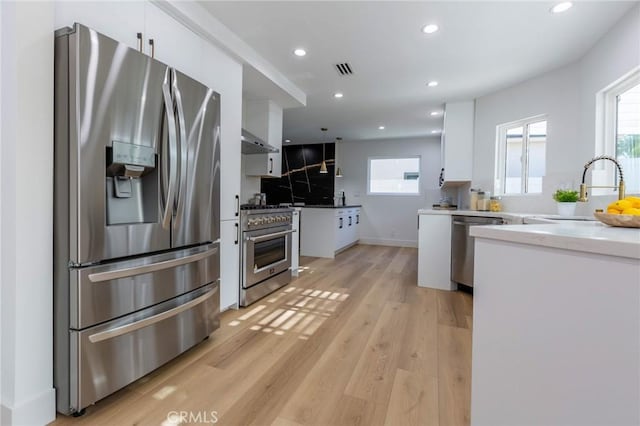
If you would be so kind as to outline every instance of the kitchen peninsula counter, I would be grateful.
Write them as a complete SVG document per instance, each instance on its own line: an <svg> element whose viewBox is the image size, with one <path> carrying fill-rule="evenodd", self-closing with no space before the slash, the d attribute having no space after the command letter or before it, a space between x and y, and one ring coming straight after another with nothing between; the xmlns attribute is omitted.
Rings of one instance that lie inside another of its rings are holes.
<svg viewBox="0 0 640 426"><path fill-rule="evenodd" d="M640 255L640 229L612 228L597 222L472 227L471 235L475 237L475 275L473 319L472 402L471 423L477 425L518 424L524 419L530 424L640 424Z"/></svg>
<svg viewBox="0 0 640 426"><path fill-rule="evenodd" d="M634 228L611 227L596 221L588 221L580 222L567 221L559 223L500 226L471 227L470 235L477 238L483 238L546 247L562 249L635 259L640 259L640 229Z"/></svg>
<svg viewBox="0 0 640 426"><path fill-rule="evenodd" d="M361 209L360 205L335 206L331 205L307 205L302 208L301 215L301 239L300 254L304 256L334 258L336 254L358 243L359 239L361 219Z"/></svg>

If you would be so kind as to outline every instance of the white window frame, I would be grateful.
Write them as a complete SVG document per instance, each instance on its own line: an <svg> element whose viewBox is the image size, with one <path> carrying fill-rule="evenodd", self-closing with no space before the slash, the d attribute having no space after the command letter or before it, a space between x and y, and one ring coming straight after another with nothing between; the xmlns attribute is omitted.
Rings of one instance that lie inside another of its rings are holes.
<svg viewBox="0 0 640 426"><path fill-rule="evenodd" d="M420 196L422 191L421 189L422 185L422 163L420 155L404 155L402 156L378 156L368 157L367 162L367 179L366 183L367 191L367 195L374 196ZM371 179L371 160L398 160L401 159L418 159L419 176L418 177L418 193L408 193L386 192L371 192L371 187L370 183Z"/></svg>
<svg viewBox="0 0 640 426"><path fill-rule="evenodd" d="M528 156L529 140L528 134L523 135L522 153L521 155L524 160L522 163L521 182L521 189L519 193L505 193L506 175L506 136L508 129L522 126L523 128L527 125L541 121L547 121L547 143L548 141L548 117L546 113L506 123L496 126L496 158L494 176L494 194L504 196L524 196L541 195L542 192L528 193L528 166L529 160ZM546 164L546 153L547 151L545 147L545 166Z"/></svg>
<svg viewBox="0 0 640 426"><path fill-rule="evenodd" d="M616 158L617 132L617 97L621 94L640 83L640 66L635 68L600 91L596 95L596 137L595 156L606 155ZM598 161L591 166L591 186L616 186L618 178L616 169L610 161ZM592 196L605 195L615 195L616 188L592 188L590 191ZM624 180L629 180L628 175Z"/></svg>

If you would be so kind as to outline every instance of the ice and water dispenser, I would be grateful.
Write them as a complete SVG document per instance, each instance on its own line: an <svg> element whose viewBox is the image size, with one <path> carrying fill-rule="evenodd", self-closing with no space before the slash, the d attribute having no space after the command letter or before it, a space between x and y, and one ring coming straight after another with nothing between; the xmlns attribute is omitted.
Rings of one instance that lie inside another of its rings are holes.
<svg viewBox="0 0 640 426"><path fill-rule="evenodd" d="M111 146L107 146L106 165L106 191L107 225L146 223L158 222L158 198L159 194L158 187L159 182L157 168L157 156L153 147L122 142L113 141Z"/></svg>

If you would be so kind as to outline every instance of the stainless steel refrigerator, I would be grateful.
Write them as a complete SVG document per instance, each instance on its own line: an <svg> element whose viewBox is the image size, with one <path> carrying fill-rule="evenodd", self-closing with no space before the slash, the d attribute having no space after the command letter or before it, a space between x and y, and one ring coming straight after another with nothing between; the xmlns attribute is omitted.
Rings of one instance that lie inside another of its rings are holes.
<svg viewBox="0 0 640 426"><path fill-rule="evenodd" d="M219 275L220 95L169 66L79 24L55 32L54 304L54 380L57 396L57 410L65 414L76 413L151 371L205 339L219 324Z"/></svg>

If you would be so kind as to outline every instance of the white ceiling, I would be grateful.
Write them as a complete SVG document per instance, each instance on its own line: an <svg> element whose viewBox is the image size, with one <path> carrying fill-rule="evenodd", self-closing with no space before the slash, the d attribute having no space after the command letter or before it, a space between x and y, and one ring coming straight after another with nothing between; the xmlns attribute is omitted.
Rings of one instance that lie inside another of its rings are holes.
<svg viewBox="0 0 640 426"><path fill-rule="evenodd" d="M305 143L341 137L345 140L387 139L431 135L431 131L442 128L442 117L430 117L429 112L442 109L445 102L475 98L572 62L579 58L637 2L576 2L570 10L561 14L552 14L548 11L556 2L474 2L288 1L216 1L202 3L208 10L307 94L307 107L285 109L283 137L295 143ZM353 75L344 77L338 74L333 64L348 62L354 71ZM428 23L437 23L441 30L429 36L420 29ZM308 53L302 59L291 54L296 47L304 47ZM440 85L429 89L425 83L436 79ZM344 92L343 99L334 99L333 92ZM328 127L329 131L324 136L319 127ZM257 96L249 90L244 96ZM386 130L378 130L378 125L384 125Z"/></svg>

